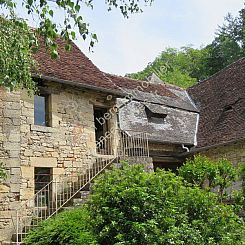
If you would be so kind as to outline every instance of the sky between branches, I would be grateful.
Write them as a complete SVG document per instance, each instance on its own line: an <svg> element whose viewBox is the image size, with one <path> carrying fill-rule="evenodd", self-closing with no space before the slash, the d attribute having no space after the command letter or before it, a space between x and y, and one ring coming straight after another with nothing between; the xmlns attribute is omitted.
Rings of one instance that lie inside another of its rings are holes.
<svg viewBox="0 0 245 245"><path fill-rule="evenodd" d="M222 24L225 15L229 12L236 15L243 6L244 0L155 0L152 7L145 7L143 14L136 14L125 20L117 10L108 13L103 0L94 0L94 10L87 8L81 9L86 21L90 22L90 30L97 33L99 41L96 45L93 53L89 52L88 47L81 39L75 42L80 48L98 67L104 71L120 75L140 71L150 62L163 50L167 47L174 47L178 48L185 45L192 44L197 48L211 42L218 25ZM35 26L34 22L30 20L30 25ZM19 6L18 11L22 13Z"/></svg>

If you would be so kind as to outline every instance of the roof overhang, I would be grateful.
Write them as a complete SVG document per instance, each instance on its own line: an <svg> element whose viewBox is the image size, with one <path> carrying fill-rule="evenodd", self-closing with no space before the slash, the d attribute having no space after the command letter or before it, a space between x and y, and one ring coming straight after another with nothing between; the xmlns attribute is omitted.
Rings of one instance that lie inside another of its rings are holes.
<svg viewBox="0 0 245 245"><path fill-rule="evenodd" d="M43 79L47 81L60 83L63 84L69 85L74 87L92 90L99 92L103 92L108 93L119 96L119 97L123 97L127 95L125 92L121 91L121 92L116 90L99 87L93 86L94 85L90 85L83 83L79 83L75 81L67 80L62 79L54 77L43 75L33 74L32 76L35 78Z"/></svg>

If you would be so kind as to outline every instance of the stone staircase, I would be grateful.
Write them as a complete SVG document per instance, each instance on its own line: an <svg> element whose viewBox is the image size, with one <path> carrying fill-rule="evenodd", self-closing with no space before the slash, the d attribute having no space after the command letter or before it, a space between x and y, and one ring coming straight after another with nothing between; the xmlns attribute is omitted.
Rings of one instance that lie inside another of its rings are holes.
<svg viewBox="0 0 245 245"><path fill-rule="evenodd" d="M88 199L91 193L92 183L90 183L75 196L69 201L61 210L61 211L66 210L75 209L73 208L79 207L87 202Z"/></svg>
<svg viewBox="0 0 245 245"><path fill-rule="evenodd" d="M121 134L117 151L115 155L101 156L96 156L85 172L84 171L84 167L67 169L65 173L59 176L46 185L46 186L36 193L34 197L25 202L21 206L16 212L16 217L12 217L16 221L15 228L16 232L12 237L12 242L8 244L22 245L26 236L30 230L34 229L44 220L48 219L53 216L64 210L80 206L86 202L90 192L90 185L96 177L108 168L113 164L118 165L120 159L125 160L129 158L140 159L141 164L144 158L149 158L148 141L146 133L137 133L135 134L131 132L130 135L120 132ZM104 142L98 142L99 146L104 145Z"/></svg>
<svg viewBox="0 0 245 245"><path fill-rule="evenodd" d="M69 210L80 207L81 205L85 204L88 199L91 192L90 191L88 188L85 188L85 190L81 190L74 198L63 207L60 210L60 212L64 211ZM20 244L24 244L23 242L19 242L20 240L24 240L24 239L26 235L33 227L32 225L25 227L26 231L26 233L24 236L16 233L12 235L12 241L10 242L5 242L1 245L7 245Z"/></svg>

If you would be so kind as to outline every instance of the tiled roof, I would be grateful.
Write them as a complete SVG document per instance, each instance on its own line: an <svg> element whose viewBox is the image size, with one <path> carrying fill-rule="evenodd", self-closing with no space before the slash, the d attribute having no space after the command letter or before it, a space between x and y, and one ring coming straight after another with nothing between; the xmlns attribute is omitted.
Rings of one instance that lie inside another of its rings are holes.
<svg viewBox="0 0 245 245"><path fill-rule="evenodd" d="M188 92L200 110L200 117L197 137L198 147L204 147L227 142L245 137L245 57L227 67L221 71L204 81L188 89Z"/></svg>
<svg viewBox="0 0 245 245"><path fill-rule="evenodd" d="M65 51L65 45L64 41L58 38L57 40L59 55L61 56L57 59L51 59L44 45L41 43L40 47L38 51L34 56L34 57L38 64L36 73L48 77L67 81L71 81L75 84L80 85L85 85L100 89L100 88L111 90L115 92L122 92L124 88L129 89L135 89L141 85L142 81L135 80L118 76L107 74L99 70L79 49L73 42L72 45L72 51ZM144 92L150 93L156 91L160 96L173 97L177 96L169 90L164 84L151 84L146 88L144 88Z"/></svg>

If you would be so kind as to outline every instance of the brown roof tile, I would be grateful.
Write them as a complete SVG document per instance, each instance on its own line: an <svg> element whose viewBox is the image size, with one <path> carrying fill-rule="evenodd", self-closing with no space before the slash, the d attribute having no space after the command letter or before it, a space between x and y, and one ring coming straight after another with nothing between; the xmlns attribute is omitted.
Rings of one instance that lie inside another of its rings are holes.
<svg viewBox="0 0 245 245"><path fill-rule="evenodd" d="M245 137L245 57L227 67L221 71L204 81L188 89L188 92L200 110L200 119L197 137L198 147L204 147L227 142Z"/></svg>
<svg viewBox="0 0 245 245"><path fill-rule="evenodd" d="M37 61L38 65L36 73L45 76L62 80L71 81L79 85L89 85L93 87L106 89L113 90L116 92L122 92L123 88L131 89L135 89L142 84L142 81L139 81L131 79L108 74L101 71L84 55L74 43L72 43L72 51L65 51L65 43L62 39L58 38L57 40L59 55L59 59L51 59L44 45L41 43L40 47L38 51L34 56L35 60ZM170 97L175 97L175 94L170 91L164 84L152 84L145 88L144 87L144 92L149 92L157 91L158 95Z"/></svg>

